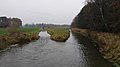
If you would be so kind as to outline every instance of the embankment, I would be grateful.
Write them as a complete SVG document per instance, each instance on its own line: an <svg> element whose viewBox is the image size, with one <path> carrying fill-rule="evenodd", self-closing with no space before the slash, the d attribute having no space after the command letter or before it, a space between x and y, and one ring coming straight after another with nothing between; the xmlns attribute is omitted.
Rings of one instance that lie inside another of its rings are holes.
<svg viewBox="0 0 120 67"><path fill-rule="evenodd" d="M93 41L99 44L100 50L99 51L101 52L105 59L109 60L111 62L115 63L116 65L116 63L119 64L120 64L120 33L115 34L115 33L101 32L91 31L87 29L84 29L72 28L72 31L77 32L83 35L92 39L93 39Z"/></svg>

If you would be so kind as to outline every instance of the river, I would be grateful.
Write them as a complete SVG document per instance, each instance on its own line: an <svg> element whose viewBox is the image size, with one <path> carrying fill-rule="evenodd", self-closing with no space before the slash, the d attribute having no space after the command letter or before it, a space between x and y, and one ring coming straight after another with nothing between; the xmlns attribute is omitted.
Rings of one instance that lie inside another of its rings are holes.
<svg viewBox="0 0 120 67"><path fill-rule="evenodd" d="M94 46L94 44L88 39L84 37L77 33L71 33L71 35L69 39L65 42L58 42L52 41L46 31L44 31L40 33L40 39L38 40L22 46L17 46L10 49L4 52L0 53L0 67L113 67L112 64L102 58L102 57L96 48L98 46Z"/></svg>

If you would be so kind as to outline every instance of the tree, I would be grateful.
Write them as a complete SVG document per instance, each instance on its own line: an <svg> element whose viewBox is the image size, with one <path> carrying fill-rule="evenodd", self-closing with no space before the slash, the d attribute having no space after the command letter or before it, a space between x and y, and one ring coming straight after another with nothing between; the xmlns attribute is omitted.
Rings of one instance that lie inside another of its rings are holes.
<svg viewBox="0 0 120 67"><path fill-rule="evenodd" d="M77 26L79 28L83 28L95 30L99 31L110 32L120 32L120 0L86 0L86 2L85 0L86 4L81 11L74 20L73 22L74 26Z"/></svg>

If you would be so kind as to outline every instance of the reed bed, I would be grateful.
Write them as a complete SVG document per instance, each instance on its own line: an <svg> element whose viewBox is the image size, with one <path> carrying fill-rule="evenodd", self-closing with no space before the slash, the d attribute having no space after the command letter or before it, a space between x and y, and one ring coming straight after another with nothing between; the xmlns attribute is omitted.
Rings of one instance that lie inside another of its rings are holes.
<svg viewBox="0 0 120 67"><path fill-rule="evenodd" d="M51 28L47 29L48 34L52 35L50 37L50 38L55 41L61 42L65 42L70 36L70 32L68 28Z"/></svg>

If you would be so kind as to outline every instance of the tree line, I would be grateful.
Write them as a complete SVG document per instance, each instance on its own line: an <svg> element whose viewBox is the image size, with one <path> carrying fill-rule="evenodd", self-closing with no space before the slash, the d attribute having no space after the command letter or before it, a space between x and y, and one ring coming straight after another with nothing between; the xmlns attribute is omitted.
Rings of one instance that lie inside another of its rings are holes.
<svg viewBox="0 0 120 67"><path fill-rule="evenodd" d="M21 19L17 18L10 18L4 17L0 17L0 28L15 27L16 28L22 26L22 22Z"/></svg>
<svg viewBox="0 0 120 67"><path fill-rule="evenodd" d="M37 24L26 24L22 27L26 27L39 28L70 28L70 25L65 24L61 25L57 24L48 24L44 23L41 23Z"/></svg>
<svg viewBox="0 0 120 67"><path fill-rule="evenodd" d="M85 2L86 4L81 11L74 19L71 25L71 27L75 27L80 28L89 29L98 31L109 32L120 32L120 0L86 0Z"/></svg>

